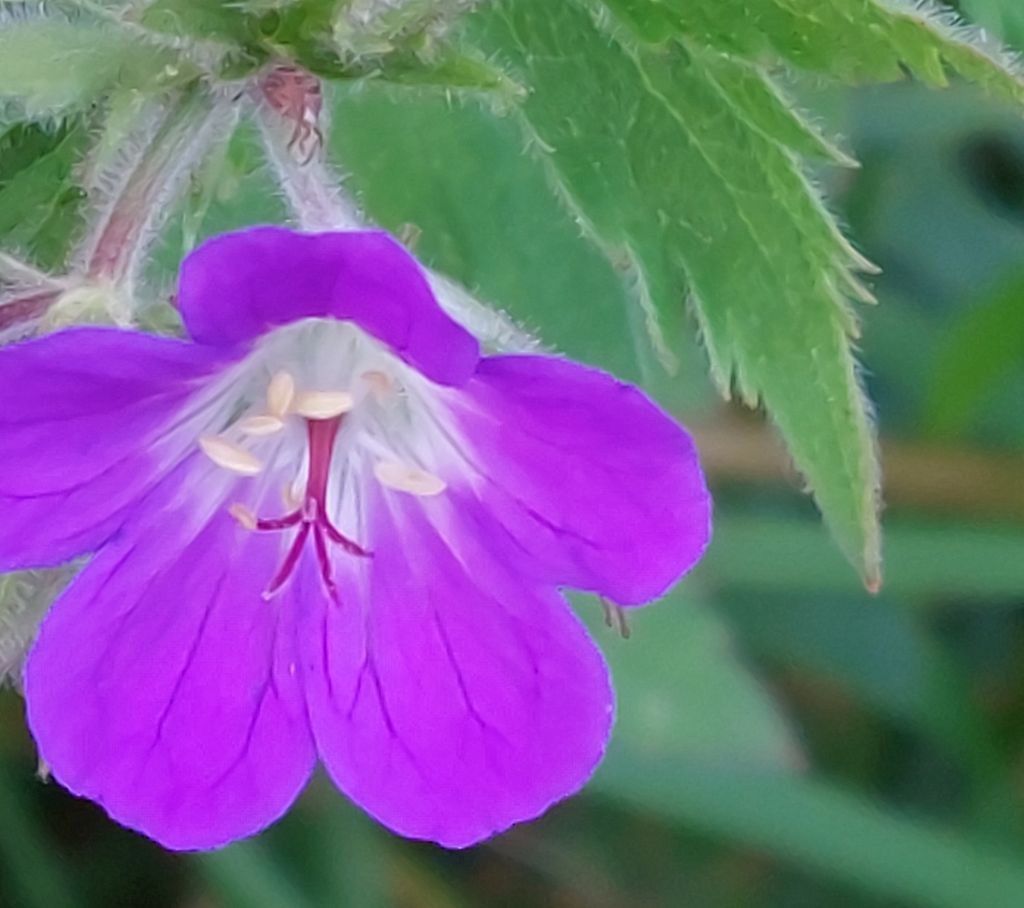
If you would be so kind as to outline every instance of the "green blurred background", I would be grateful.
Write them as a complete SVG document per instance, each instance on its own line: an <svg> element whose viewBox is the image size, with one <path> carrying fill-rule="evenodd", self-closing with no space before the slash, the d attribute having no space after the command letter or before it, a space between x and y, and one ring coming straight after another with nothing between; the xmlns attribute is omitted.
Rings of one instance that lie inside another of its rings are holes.
<svg viewBox="0 0 1024 908"><path fill-rule="evenodd" d="M414 236L420 257L452 273L563 351L643 383L695 429L717 497L716 538L705 561L666 601L633 616L633 637L625 641L602 626L596 602L577 600L613 666L620 700L616 737L606 763L585 793L488 844L458 854L397 839L377 827L319 778L285 820L259 838L209 855L173 855L110 823L99 809L35 778L35 756L16 693L0 692L0 905L33 908L73 906L323 906L437 908L468 906L675 906L757 908L923 906L986 908L1024 905L1024 126L1019 117L959 87L942 93L907 84L844 92L807 83L789 86L863 164L861 170L820 172L817 178L862 251L885 270L872 284L881 304L862 311L864 380L876 404L886 470L886 586L870 598L832 545L770 428L715 398L695 342L679 382L662 376L624 302L623 280L556 205L511 123L474 108L412 100L369 85L334 98L334 150L351 171L350 184L379 222ZM164 240L153 281L164 284L182 252L203 235L244 223L285 217L260 164L253 134L243 126L224 155L209 164ZM1013 0L974 0L963 9L1024 49L1024 14ZM458 196L440 175L454 168L465 176ZM580 323L580 299L592 315Z"/></svg>

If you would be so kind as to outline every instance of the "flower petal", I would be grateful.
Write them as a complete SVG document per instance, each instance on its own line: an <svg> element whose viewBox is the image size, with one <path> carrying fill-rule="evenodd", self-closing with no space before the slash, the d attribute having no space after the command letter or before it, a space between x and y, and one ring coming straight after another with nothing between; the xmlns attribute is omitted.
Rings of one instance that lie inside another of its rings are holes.
<svg viewBox="0 0 1024 908"><path fill-rule="evenodd" d="M399 834L463 848L541 812L583 785L600 760L612 721L613 698L603 658L562 597L552 590L522 585L469 531L443 540L431 523L457 520L444 497L417 500L397 491L372 492L368 520L373 559L339 560L341 599L308 620L300 635L310 716L321 757L337 785L372 815ZM319 580L310 564L300 579L307 590Z"/></svg>
<svg viewBox="0 0 1024 908"><path fill-rule="evenodd" d="M330 317L352 321L387 345L430 379L442 384L461 384L471 374L479 358L479 346L475 338L441 311L416 261L388 234L374 231L303 234L268 225L215 237L193 252L182 264L178 303L188 331L199 344L234 346L257 338L273 327L310 317Z"/></svg>
<svg viewBox="0 0 1024 908"><path fill-rule="evenodd" d="M302 789L316 761L294 658L294 606L288 600L263 601L261 594L267 567L277 556L279 540L245 531L221 508L210 520L181 504L186 488L193 501L203 485L194 475L154 493L150 515L101 552L53 607L29 656L26 671L27 717L41 754L57 780L73 792L99 802L113 818L173 849L213 848L260 830L282 814Z"/></svg>
<svg viewBox="0 0 1024 908"><path fill-rule="evenodd" d="M95 548L118 528L128 507L156 481L158 470L149 443L209 376L224 365L223 355L178 340L104 328L78 328L0 349L0 558L0 571L56 564Z"/></svg>
<svg viewBox="0 0 1024 908"><path fill-rule="evenodd" d="M540 356L502 356L483 359L472 382L447 398L451 399L467 449L469 480L476 502L465 502L463 507L480 509L501 525L509 543L506 557L516 559L523 570L547 582L605 594L619 604L641 604L659 596L699 559L710 537L710 503L696 451L688 434L639 390L600 371L557 358ZM460 483L446 476L453 488Z"/></svg>

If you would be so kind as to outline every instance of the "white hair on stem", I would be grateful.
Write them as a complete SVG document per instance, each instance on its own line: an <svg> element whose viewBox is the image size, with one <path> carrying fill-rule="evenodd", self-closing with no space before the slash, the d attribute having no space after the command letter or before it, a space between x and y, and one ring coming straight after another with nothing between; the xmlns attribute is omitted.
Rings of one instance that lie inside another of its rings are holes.
<svg viewBox="0 0 1024 908"><path fill-rule="evenodd" d="M96 156L86 164L82 180L93 207L87 220L89 227L72 260L72 270L95 277L114 279L129 296L145 263L145 255L194 171L217 142L226 141L237 119L237 111L226 94L214 94L202 87L183 90L172 104L153 102L142 109L132 126L110 154Z"/></svg>

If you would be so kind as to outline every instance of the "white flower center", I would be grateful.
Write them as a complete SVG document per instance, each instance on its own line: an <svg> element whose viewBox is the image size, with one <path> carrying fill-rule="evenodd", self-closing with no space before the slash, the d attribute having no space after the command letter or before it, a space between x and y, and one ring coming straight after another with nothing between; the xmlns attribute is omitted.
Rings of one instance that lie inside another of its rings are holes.
<svg viewBox="0 0 1024 908"><path fill-rule="evenodd" d="M295 535L282 565L264 593L270 598L287 582L308 539L314 545L325 586L332 596L336 593L328 550L332 544L357 557L373 555L338 528L343 526L357 537L362 529L360 495L366 482L376 482L392 490L419 497L440 496L448 486L437 470L456 460L450 456L453 440L437 403L444 392L355 326L329 320L308 320L272 332L228 378L222 394L219 424L196 441L210 461L232 474L253 479L251 503L236 500L225 505L241 526L250 531L293 531ZM257 516L255 509L278 497L268 494L266 483L276 483L288 513L278 517Z"/></svg>

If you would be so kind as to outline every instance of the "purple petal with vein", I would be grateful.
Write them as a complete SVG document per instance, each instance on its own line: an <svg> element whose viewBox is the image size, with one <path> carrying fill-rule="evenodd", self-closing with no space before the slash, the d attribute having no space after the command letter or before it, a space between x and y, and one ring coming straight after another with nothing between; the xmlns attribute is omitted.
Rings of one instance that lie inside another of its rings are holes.
<svg viewBox="0 0 1024 908"><path fill-rule="evenodd" d="M118 529L128 510L159 477L160 464L152 449L155 439L195 392L226 363L223 354L178 340L104 328L76 328L0 350L0 511L0 571L57 564L94 549Z"/></svg>
<svg viewBox="0 0 1024 908"><path fill-rule="evenodd" d="M516 559L525 573L547 582L603 594L620 604L642 604L659 596L700 558L710 538L710 502L695 448L689 435L639 390L600 371L565 360L540 356L504 356L485 359L464 392L453 398L473 467L486 481L473 484L481 519L497 540L507 536L506 557Z"/></svg>
<svg viewBox="0 0 1024 908"><path fill-rule="evenodd" d="M364 573L351 572L343 583L340 606L328 605L311 614L301 633L309 712L321 757L337 786L380 821L401 834L455 847L468 846L518 822L536 817L550 805L581 788L600 760L612 722L613 698L603 658L563 598L553 590L527 585L510 573L483 540L461 528L442 538L422 503L394 492L373 495L370 520L374 559ZM448 504L436 500L425 505L446 512ZM435 512L434 517L447 523L455 515ZM316 579L304 574L307 594Z"/></svg>
<svg viewBox="0 0 1024 908"><path fill-rule="evenodd" d="M316 762L296 667L294 609L287 598L271 604L262 600L263 566L277 556L277 540L243 531L222 509L205 523L185 503L182 488L203 489L202 472L183 468L117 542L105 547L53 607L27 663L25 685L30 728L55 778L74 793L96 800L115 819L174 849L210 849L255 832L281 816L304 786Z"/></svg>

